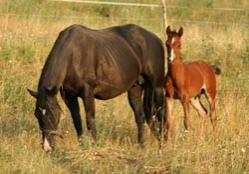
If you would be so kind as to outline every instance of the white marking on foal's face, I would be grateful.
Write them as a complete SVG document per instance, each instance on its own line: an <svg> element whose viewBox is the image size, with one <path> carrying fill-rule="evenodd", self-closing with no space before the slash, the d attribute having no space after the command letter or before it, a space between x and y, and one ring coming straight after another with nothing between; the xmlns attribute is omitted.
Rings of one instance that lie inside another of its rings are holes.
<svg viewBox="0 0 249 174"><path fill-rule="evenodd" d="M46 152L53 150L52 149L46 137L45 137L44 141L43 148Z"/></svg>
<svg viewBox="0 0 249 174"><path fill-rule="evenodd" d="M175 60L175 55L174 50L175 49L171 48L170 57L169 58L170 62L173 62L174 58ZM175 41L174 37L171 42L172 46L173 45Z"/></svg>

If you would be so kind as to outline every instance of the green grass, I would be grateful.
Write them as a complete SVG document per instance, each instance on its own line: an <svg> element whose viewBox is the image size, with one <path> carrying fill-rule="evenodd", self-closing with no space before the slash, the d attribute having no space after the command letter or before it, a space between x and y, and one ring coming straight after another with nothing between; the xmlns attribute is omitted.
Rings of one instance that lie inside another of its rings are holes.
<svg viewBox="0 0 249 174"><path fill-rule="evenodd" d="M1 0L0 5L0 126L0 173L129 173L222 173L249 173L249 143L248 138L249 126L249 89L249 34L248 25L249 11L229 11L207 10L213 7L242 8L249 9L249 3L245 0L205 0L201 1L193 0L167 0L167 5L185 6L189 9L168 9L169 24L176 28L180 26L184 26L183 47L183 58L185 62L201 59L221 67L222 73L218 78L217 114L219 119L217 132L213 133L209 119L206 120L204 136L201 140L198 136L198 116L193 110L191 114L191 122L196 130L191 134L185 134L183 127L183 113L182 108L178 101L175 101L174 113L175 119L172 139L160 149L156 140L146 126L145 132L146 148L141 149L136 142L136 127L133 114L127 102L125 94L115 99L104 102L96 100L96 117L99 143L97 147L92 145L92 140L85 129L85 139L80 145L76 139L76 134L68 111L60 98L61 105L64 111L63 118L60 123L59 131L64 135L64 139L57 139L57 149L51 154L44 153L41 148L41 139L37 121L33 114L35 101L26 91L27 87L36 89L40 73L49 52L59 32L71 24L78 23L97 29L127 23L136 23L154 32L165 41L162 16L162 12L157 8L107 6L51 2L40 0ZM161 1L143 0L144 1L132 0L125 2L156 3L160 5ZM84 128L86 128L84 111L81 109Z"/></svg>

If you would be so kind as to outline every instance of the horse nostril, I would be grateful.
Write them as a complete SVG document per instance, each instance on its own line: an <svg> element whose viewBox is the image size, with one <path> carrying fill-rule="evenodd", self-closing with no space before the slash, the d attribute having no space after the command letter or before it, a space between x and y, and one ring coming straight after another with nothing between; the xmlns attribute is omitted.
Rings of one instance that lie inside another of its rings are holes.
<svg viewBox="0 0 249 174"><path fill-rule="evenodd" d="M51 152L52 150L51 146L50 148L45 147L42 149L46 152Z"/></svg>

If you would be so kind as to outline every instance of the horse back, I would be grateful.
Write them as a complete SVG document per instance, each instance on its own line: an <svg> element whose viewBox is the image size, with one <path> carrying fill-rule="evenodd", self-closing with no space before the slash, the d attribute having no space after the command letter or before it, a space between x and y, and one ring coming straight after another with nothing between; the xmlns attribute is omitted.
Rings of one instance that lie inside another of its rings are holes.
<svg viewBox="0 0 249 174"><path fill-rule="evenodd" d="M94 87L95 94L101 98L106 98L106 99L114 97L128 90L143 74L150 75L157 79L157 84L163 84L164 68L164 52L161 40L154 34L136 25L130 24L129 25L117 26L99 30L90 29L80 25L74 25L63 31L62 34L67 35L71 41L69 46L70 48L70 56L66 59L69 63L66 76L64 82L64 88L68 88L75 93L82 88L83 85L87 83ZM104 96L104 94L111 93Z"/></svg>
<svg viewBox="0 0 249 174"><path fill-rule="evenodd" d="M137 57L142 63L142 74L149 74L159 79L157 80L162 82L160 82L162 86L163 84L163 80L159 80L160 79L164 79L164 60L165 62L164 55L164 49L162 41L153 33L141 27L134 24L126 24L128 25L119 26L108 29L112 32L117 34L118 36L123 38L129 45L137 56Z"/></svg>

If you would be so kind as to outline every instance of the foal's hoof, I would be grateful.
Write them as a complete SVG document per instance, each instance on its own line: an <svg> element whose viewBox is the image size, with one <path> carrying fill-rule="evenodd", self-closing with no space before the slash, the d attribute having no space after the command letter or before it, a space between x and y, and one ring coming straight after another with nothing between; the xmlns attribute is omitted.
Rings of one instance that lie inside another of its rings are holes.
<svg viewBox="0 0 249 174"><path fill-rule="evenodd" d="M190 131L191 130L186 130L188 129L184 130L184 133L189 133Z"/></svg>

